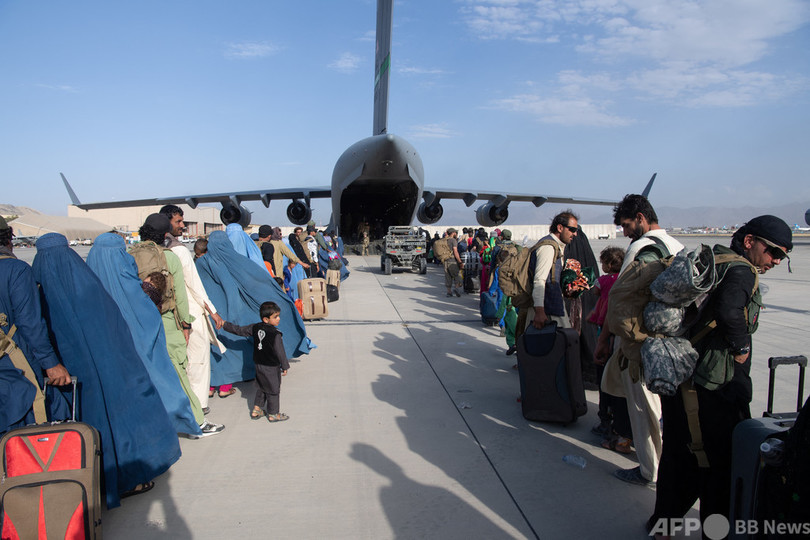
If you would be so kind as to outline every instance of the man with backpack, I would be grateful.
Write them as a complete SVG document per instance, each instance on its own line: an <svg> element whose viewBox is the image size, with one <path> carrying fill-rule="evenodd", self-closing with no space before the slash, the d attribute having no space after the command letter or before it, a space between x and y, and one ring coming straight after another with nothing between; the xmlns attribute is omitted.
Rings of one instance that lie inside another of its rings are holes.
<svg viewBox="0 0 810 540"><path fill-rule="evenodd" d="M648 522L648 530L655 529L659 519L682 518L699 498L701 521L714 513L729 517L731 493L732 431L740 421L750 417L749 404L752 398L751 365L751 336L757 328L759 310L762 305L758 277L780 263L792 249L792 234L789 226L777 216L763 215L751 220L733 234L730 248L716 244L713 249L718 282L696 324L690 328L690 335L699 359L691 383L672 396L661 396L665 435L659 470L655 512Z"/></svg>
<svg viewBox="0 0 810 540"><path fill-rule="evenodd" d="M640 377L627 368L620 370L620 384L609 388L605 382L616 379L610 375L618 369L618 360L611 345L610 321L606 320L603 329L598 338L594 356L601 361L611 360L605 368L603 379L603 389L610 394L626 398L634 444L640 467L616 470L613 475L625 482L643 486L655 486L662 445L660 424L661 408L659 397L647 389ZM628 194L614 209L614 224L622 227L624 236L631 239L618 279L634 261L652 261L675 254L683 249L683 245L669 235L658 224L657 214L647 199L643 195Z"/></svg>
<svg viewBox="0 0 810 540"><path fill-rule="evenodd" d="M540 240L534 249L534 257L536 261L534 267L532 293L532 305L527 310L525 328L530 324L539 329L551 322L556 322L559 328L571 328L570 321L566 314L563 292L560 282L560 278L563 268L563 253L566 246L572 242L578 231L578 217L568 210L555 216L549 228L550 234Z"/></svg>
<svg viewBox="0 0 810 540"><path fill-rule="evenodd" d="M202 431L201 435L191 435L191 439L213 435L224 430L224 425L212 423L205 419L200 402L192 388L188 375L188 360L187 349L189 336L195 319L189 312L189 304L181 261L177 255L163 245L166 235L171 229L170 219L164 214L156 213L148 216L139 230L141 241L128 250L136 262L141 281L154 273L162 274L165 280L160 307L166 337L168 352L179 378L184 391L189 399L194 416Z"/></svg>
<svg viewBox="0 0 810 540"><path fill-rule="evenodd" d="M445 237L434 242L434 255L443 263L445 274L445 283L447 290L446 296L450 297L454 295L460 298L461 294L458 289L463 286L463 279L461 270L462 266L462 262L458 247L459 242L457 238L458 234L457 229L451 227L447 229Z"/></svg>

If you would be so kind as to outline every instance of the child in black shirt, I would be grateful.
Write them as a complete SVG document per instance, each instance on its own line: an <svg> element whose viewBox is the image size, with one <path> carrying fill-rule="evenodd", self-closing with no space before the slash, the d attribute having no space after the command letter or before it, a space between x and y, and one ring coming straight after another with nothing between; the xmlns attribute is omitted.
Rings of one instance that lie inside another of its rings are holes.
<svg viewBox="0 0 810 540"><path fill-rule="evenodd" d="M260 307L260 314L262 322L244 326L237 326L229 322L225 322L223 328L227 331L237 335L253 338L253 358L256 370L256 376L257 390L251 415L251 419L258 419L264 416L266 411L268 421L273 422L285 421L289 418L285 413L279 413L281 377L287 374L289 365L282 339L282 334L277 328L280 321L280 308L275 302L264 302Z"/></svg>

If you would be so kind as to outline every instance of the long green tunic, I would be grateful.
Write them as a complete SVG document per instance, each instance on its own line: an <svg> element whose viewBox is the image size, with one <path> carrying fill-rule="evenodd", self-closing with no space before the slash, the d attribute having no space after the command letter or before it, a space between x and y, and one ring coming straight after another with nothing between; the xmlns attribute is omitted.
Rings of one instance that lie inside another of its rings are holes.
<svg viewBox="0 0 810 540"><path fill-rule="evenodd" d="M182 385L184 391L189 399L194 417L198 424L203 424L204 416L199 400L191 388L187 373L187 346L184 334L177 326L174 313L170 310L162 314L162 319L166 337L168 352ZM164 250L168 269L174 280L176 307L178 315L180 321L190 323L194 321L194 317L189 314L189 305L182 268L182 262L172 251Z"/></svg>

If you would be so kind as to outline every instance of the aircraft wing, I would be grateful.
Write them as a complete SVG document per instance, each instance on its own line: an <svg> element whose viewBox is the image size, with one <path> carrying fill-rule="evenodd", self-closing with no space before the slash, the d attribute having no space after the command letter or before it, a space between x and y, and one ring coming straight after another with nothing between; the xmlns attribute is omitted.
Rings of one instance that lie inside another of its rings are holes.
<svg viewBox="0 0 810 540"><path fill-rule="evenodd" d="M462 199L468 208L478 200L491 202L493 206L501 207L513 201L530 202L538 207L547 202L575 205L592 205L615 206L621 201L613 200L583 199L582 198L532 194L510 194L503 192L478 192L453 189L441 189L425 187L423 191L423 199L428 206L443 199ZM643 197L648 197L657 175L655 172L646 185L642 193Z"/></svg>
<svg viewBox="0 0 810 540"><path fill-rule="evenodd" d="M314 188L299 188L249 191L195 195L184 195L172 197L91 203L83 204L74 199L73 204L81 209L88 210L108 208L130 207L173 204L186 204L193 208L202 203L218 203L224 206L230 205L237 206L246 201L259 201L267 208L272 200L297 200L302 199L308 202L312 198L331 198L331 187L316 187Z"/></svg>
<svg viewBox="0 0 810 540"><path fill-rule="evenodd" d="M489 192L467 191L455 189L438 189L426 187L423 192L423 199L428 206L438 200L447 199L461 199L468 208L477 201L490 201L496 206L501 206L513 201L530 202L538 207L547 202L577 205L594 205L615 206L620 201L612 200L583 199L579 198L532 194L511 194L504 192Z"/></svg>

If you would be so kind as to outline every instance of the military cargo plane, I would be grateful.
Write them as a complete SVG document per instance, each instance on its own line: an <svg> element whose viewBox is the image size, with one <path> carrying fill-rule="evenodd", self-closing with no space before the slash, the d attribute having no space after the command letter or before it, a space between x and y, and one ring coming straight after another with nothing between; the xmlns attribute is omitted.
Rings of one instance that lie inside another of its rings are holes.
<svg viewBox="0 0 810 540"><path fill-rule="evenodd" d="M238 223L246 227L250 222L250 212L241 204L246 201L260 201L267 208L272 200L291 200L286 211L289 221L297 225L305 225L312 217L311 198L331 198L332 214L329 226L340 234L351 235L361 223L369 223L373 236L384 235L390 225L409 225L416 219L425 224L437 223L443 215L442 199L460 199L469 207L477 201L484 201L475 211L475 217L480 226L491 227L505 223L509 214L508 206L512 201L531 202L537 207L547 202L577 205L615 205L616 201L597 200L539 194L513 194L506 192L479 192L448 188L444 189L425 187L423 162L417 150L404 139L388 132L387 120L393 0L378 0L374 89L373 135L351 145L338 159L333 170L331 186L234 192L84 204L79 201L62 173L62 178L73 204L85 210L108 208L188 203L193 208L202 203L218 203L223 206L219 216L225 224ZM644 193L649 191L655 176L654 174Z"/></svg>

